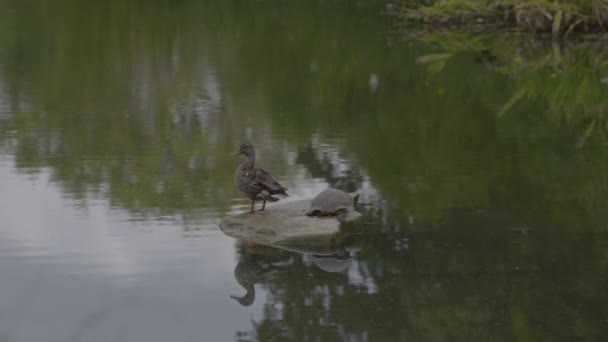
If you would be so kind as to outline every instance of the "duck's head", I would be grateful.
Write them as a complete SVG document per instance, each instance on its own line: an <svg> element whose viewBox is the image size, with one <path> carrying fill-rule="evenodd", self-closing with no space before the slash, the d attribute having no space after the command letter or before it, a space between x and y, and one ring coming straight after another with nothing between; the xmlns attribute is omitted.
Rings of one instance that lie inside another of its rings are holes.
<svg viewBox="0 0 608 342"><path fill-rule="evenodd" d="M253 145L252 145L248 143L243 143L238 150L232 154L234 156L242 154L248 157L253 156L255 152L254 149Z"/></svg>

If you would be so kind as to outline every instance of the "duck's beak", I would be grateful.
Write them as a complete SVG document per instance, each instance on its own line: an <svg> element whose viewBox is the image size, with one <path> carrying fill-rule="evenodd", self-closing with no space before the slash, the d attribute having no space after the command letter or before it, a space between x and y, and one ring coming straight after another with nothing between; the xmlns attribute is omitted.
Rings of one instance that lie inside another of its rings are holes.
<svg viewBox="0 0 608 342"><path fill-rule="evenodd" d="M230 154L232 156L236 156L242 153L240 152L242 151L237 151Z"/></svg>

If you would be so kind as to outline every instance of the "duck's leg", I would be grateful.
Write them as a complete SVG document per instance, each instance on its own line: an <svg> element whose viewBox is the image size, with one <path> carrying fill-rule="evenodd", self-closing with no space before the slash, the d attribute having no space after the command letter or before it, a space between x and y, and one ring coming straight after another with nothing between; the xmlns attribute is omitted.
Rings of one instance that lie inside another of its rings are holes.
<svg viewBox="0 0 608 342"><path fill-rule="evenodd" d="M250 214L255 212L254 206L255 202L255 200L252 200L250 210L249 212L246 212L246 214Z"/></svg>
<svg viewBox="0 0 608 342"><path fill-rule="evenodd" d="M262 211L266 209L265 208L266 200L263 200L263 204L261 209Z"/></svg>

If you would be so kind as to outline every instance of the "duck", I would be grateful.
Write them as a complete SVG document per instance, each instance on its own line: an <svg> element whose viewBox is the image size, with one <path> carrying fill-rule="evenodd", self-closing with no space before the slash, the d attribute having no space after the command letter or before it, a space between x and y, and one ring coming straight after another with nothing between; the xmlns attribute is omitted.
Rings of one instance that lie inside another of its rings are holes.
<svg viewBox="0 0 608 342"><path fill-rule="evenodd" d="M287 188L283 187L270 172L259 168L255 168L255 147L249 143L245 143L240 146L238 150L232 154L234 156L243 155L247 158L243 163L238 166L235 172L234 179L234 184L247 198L251 199L251 206L250 211L246 214L255 213L255 201L263 201L261 211L265 210L266 201L274 202L279 200L272 195L278 195L289 196L286 192Z"/></svg>

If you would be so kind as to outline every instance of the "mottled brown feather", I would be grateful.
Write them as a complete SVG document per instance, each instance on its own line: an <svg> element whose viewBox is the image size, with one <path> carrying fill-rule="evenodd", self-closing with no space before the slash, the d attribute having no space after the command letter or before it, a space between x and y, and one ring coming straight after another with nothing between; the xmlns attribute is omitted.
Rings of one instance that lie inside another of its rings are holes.
<svg viewBox="0 0 608 342"><path fill-rule="evenodd" d="M271 194L280 194L288 196L286 192L284 192L288 189L279 184L277 180L272 176L272 174L265 170L261 169L255 169L255 180L258 185Z"/></svg>
<svg viewBox="0 0 608 342"><path fill-rule="evenodd" d="M248 144L241 145L240 151L247 156L247 160L238 167L235 173L234 180L236 187L248 197L253 200L275 201L279 200L271 195L278 194L288 196L285 191L288 189L281 186L271 173L262 169L254 169L255 159L255 154L252 146Z"/></svg>

